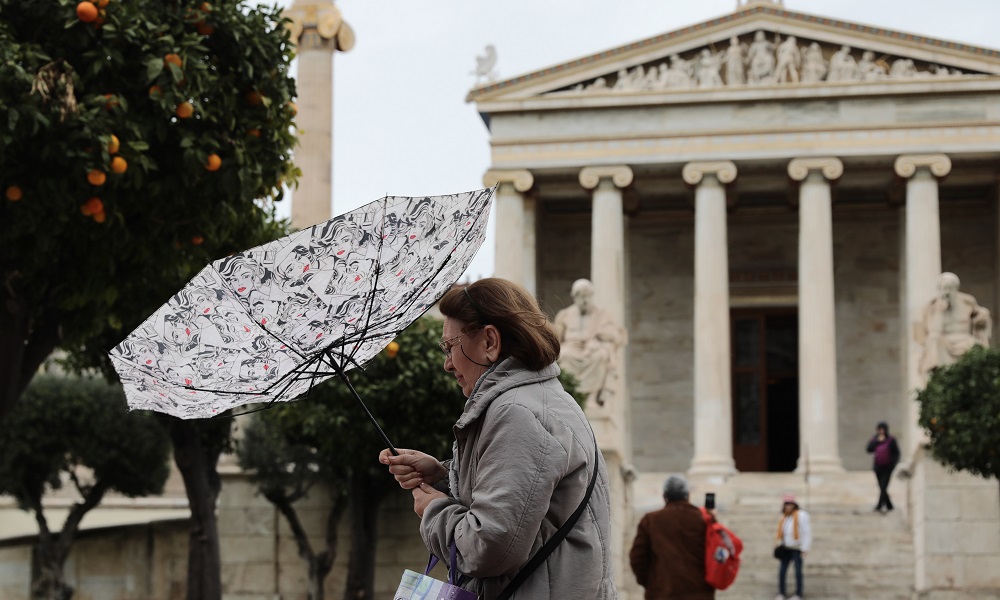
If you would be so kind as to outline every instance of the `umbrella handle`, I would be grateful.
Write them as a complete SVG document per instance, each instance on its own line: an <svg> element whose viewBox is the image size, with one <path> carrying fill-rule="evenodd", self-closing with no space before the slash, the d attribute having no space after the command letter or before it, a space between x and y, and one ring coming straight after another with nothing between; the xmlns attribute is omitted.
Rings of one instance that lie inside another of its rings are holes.
<svg viewBox="0 0 1000 600"><path fill-rule="evenodd" d="M370 420L394 456L399 456L398 452L376 420L355 389L346 374L337 361L331 360L340 379L345 382L351 392L364 410Z"/></svg>

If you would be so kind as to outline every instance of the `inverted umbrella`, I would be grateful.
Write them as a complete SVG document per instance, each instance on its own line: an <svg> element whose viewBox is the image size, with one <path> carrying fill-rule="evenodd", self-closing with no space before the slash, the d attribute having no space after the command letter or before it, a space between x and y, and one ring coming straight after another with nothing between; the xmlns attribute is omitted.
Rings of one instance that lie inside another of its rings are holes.
<svg viewBox="0 0 1000 600"><path fill-rule="evenodd" d="M292 400L335 374L351 385L344 373L371 360L401 331L432 306L463 273L484 241L493 188L459 194L421 197L385 197L337 217L266 244L212 262L109 353L131 408L157 411L185 419L209 417L246 404ZM369 412L369 416L387 443L392 446Z"/></svg>

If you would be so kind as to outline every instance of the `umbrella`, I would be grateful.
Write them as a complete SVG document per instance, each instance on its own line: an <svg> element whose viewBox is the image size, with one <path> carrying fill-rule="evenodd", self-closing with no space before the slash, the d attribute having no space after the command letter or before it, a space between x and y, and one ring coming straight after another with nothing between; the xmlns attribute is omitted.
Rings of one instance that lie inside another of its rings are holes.
<svg viewBox="0 0 1000 600"><path fill-rule="evenodd" d="M337 375L351 387L345 372L373 359L389 341L432 306L464 272L484 240L494 189L489 188L460 194L418 197L388 196L296 233L210 263L109 353L131 409L152 410L185 419L210 417L242 405L293 400L324 379ZM391 444L365 406L368 415L387 443Z"/></svg>

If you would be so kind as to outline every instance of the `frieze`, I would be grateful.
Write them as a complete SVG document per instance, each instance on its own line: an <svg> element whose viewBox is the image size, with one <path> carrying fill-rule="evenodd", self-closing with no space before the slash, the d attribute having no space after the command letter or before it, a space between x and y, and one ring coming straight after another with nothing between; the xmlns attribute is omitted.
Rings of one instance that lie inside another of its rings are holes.
<svg viewBox="0 0 1000 600"><path fill-rule="evenodd" d="M752 34L731 37L722 48L713 45L673 54L661 60L625 68L545 95L579 95L626 92L666 91L733 87L840 83L861 83L946 78L984 74L938 64L917 62L910 58L879 54L873 50L842 45L834 45L758 29Z"/></svg>

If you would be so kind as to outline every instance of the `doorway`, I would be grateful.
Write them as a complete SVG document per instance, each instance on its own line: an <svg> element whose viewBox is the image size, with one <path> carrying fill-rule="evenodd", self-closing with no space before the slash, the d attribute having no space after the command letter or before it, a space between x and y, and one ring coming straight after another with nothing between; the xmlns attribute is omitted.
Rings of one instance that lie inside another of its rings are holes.
<svg viewBox="0 0 1000 600"><path fill-rule="evenodd" d="M735 466L740 471L790 472L795 469L799 452L798 351L798 322L796 309L776 309L734 309L731 314L732 333L733 431L733 446Z"/></svg>

